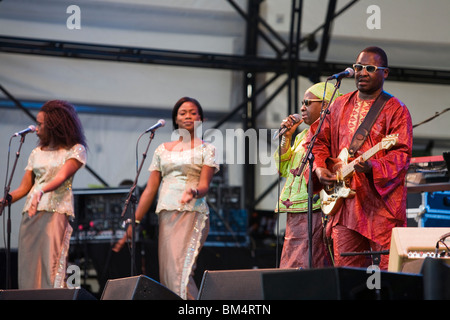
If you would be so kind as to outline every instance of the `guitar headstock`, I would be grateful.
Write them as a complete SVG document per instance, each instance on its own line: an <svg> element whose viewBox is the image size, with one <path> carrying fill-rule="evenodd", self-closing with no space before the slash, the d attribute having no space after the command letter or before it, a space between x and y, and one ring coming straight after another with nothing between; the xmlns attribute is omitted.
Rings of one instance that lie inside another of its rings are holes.
<svg viewBox="0 0 450 320"><path fill-rule="evenodd" d="M398 139L398 134L391 134L382 139L381 144L382 149L388 149L395 145L397 143Z"/></svg>

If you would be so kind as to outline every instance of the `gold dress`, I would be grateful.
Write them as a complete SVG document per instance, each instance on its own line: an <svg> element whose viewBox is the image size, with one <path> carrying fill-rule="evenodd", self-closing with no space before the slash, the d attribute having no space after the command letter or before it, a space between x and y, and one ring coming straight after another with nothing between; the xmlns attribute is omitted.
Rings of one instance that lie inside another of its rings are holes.
<svg viewBox="0 0 450 320"><path fill-rule="evenodd" d="M32 170L35 176L34 184L27 197L22 214L22 219L19 232L18 265L18 277L19 289L58 288L65 288L66 263L72 229L69 222L70 218L74 217L74 210L72 188L73 176L69 178L60 186L56 190L43 194L37 208L37 214L30 218L27 213L31 203L31 199L34 192L53 179L67 160L73 158L77 160L84 165L86 161L86 151L84 146L79 143L68 149L60 149L53 151L45 151L38 147L31 152L26 170Z"/></svg>
<svg viewBox="0 0 450 320"><path fill-rule="evenodd" d="M159 192L156 212L159 218L158 254L160 275L160 282L183 299L196 299L198 290L193 278L197 256L206 239L209 229L209 210L205 198L194 199L189 203L181 206L180 199L185 189L196 188L199 181L201 169L203 165L214 167L216 172L220 169L215 160L215 149L212 145L204 143L189 150L177 151L168 151L162 143L155 151L149 171L157 170L161 172L162 180Z"/></svg>

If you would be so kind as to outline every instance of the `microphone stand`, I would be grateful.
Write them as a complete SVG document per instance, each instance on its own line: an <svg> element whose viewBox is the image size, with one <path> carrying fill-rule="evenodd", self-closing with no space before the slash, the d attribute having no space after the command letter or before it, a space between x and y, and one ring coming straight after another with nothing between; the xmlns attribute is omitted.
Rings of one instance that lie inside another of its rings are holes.
<svg viewBox="0 0 450 320"><path fill-rule="evenodd" d="M313 171L314 155L312 154L312 150L318 134L319 134L323 123L326 117L326 115L330 113L329 109L330 103L325 110L323 107L325 99L322 99L322 108L320 120L317 128L308 146L305 154L302 160L301 166L295 170L295 175L300 176L303 172L304 168L307 162L309 163L308 195L308 209L307 213L308 229L308 252L309 268L312 268L313 247L312 246L312 221L313 193L313 181L312 177ZM332 101L337 90L340 87L341 79L338 78L336 82L335 87L330 102ZM326 82L325 84L325 89L326 91Z"/></svg>
<svg viewBox="0 0 450 320"><path fill-rule="evenodd" d="M142 161L140 164L133 184L129 191L121 217L123 219L128 209L128 206L131 201L132 205L131 216L131 221L130 223L132 227L131 248L131 276L134 276L136 271L135 256L135 245L136 241L135 237L136 221L135 213L137 200L136 196L134 194L137 184L138 179L143 165L147 155L147 153L154 136L154 130L150 130L151 134L150 137L149 142L145 151L142 156ZM126 233L127 231L127 223L125 226Z"/></svg>
<svg viewBox="0 0 450 320"><path fill-rule="evenodd" d="M11 240L11 205L12 197L9 193L12 181L17 164L18 160L20 156L21 149L25 140L25 134L22 133L19 147L17 153L16 151L16 156L12 171L8 182L4 189L4 194L2 202L0 205L0 217L2 214L6 203L8 205L7 228L7 237L6 260L6 289L10 289L11 285L11 273L10 266L11 268L10 256L11 248L10 250Z"/></svg>

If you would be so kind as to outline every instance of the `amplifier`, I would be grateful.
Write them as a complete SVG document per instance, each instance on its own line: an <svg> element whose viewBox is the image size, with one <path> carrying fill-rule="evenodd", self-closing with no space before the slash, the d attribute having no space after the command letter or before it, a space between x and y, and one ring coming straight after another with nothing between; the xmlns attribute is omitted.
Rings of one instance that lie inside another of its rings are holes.
<svg viewBox="0 0 450 320"><path fill-rule="evenodd" d="M450 264L450 254L449 250L450 244L450 228L430 228L408 227L404 228L398 227L392 230L389 259L388 271L401 272L407 263L419 260L423 260L428 257L443 260L446 264ZM446 234L449 234L447 238L441 241L440 241Z"/></svg>
<svg viewBox="0 0 450 320"><path fill-rule="evenodd" d="M118 239L122 237L124 233L124 229L122 225L124 219L128 218L127 214L124 218L121 217L125 202L129 192L129 188L101 188L97 189L73 189L74 199L75 218L72 223L74 231L71 241L78 241L83 240L97 242L108 242L112 239Z"/></svg>
<svg viewBox="0 0 450 320"><path fill-rule="evenodd" d="M237 186L226 186L219 184L217 185L212 185L207 196L207 201L210 211L210 230L206 241L205 246L215 246L238 247L247 246L249 239L248 234L248 213L245 209L241 209L241 187Z"/></svg>
<svg viewBox="0 0 450 320"><path fill-rule="evenodd" d="M235 246L240 247L247 246L249 241L248 232L248 214L246 209L222 209L218 211L211 207L210 208L210 229L204 246L220 246L233 247Z"/></svg>

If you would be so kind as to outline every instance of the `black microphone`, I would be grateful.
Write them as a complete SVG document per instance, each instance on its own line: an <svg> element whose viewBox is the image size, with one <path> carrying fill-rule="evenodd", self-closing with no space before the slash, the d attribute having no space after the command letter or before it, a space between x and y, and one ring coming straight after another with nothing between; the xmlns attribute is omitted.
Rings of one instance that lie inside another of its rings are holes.
<svg viewBox="0 0 450 320"><path fill-rule="evenodd" d="M29 127L21 131L17 132L13 135L13 137L20 136L18 135L23 136L30 132L34 132L36 131L36 127L34 125L30 125Z"/></svg>
<svg viewBox="0 0 450 320"><path fill-rule="evenodd" d="M145 133L152 132L153 132L160 127L164 127L165 125L165 120L161 119L157 122L157 123L146 130Z"/></svg>
<svg viewBox="0 0 450 320"><path fill-rule="evenodd" d="M340 79L344 78L345 77L353 77L355 72L354 71L351 67L347 68L343 71L339 73L333 75L327 78L327 80Z"/></svg>
<svg viewBox="0 0 450 320"><path fill-rule="evenodd" d="M281 136L287 131L290 130L282 125L279 130L276 131L273 137L274 140ZM297 123L301 121L302 119L300 115L298 114L293 114L291 115L295 118L294 123Z"/></svg>

